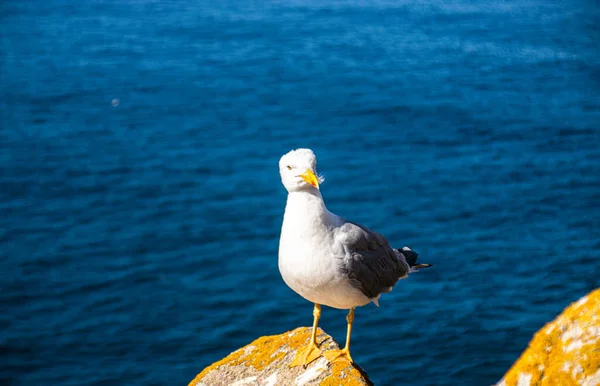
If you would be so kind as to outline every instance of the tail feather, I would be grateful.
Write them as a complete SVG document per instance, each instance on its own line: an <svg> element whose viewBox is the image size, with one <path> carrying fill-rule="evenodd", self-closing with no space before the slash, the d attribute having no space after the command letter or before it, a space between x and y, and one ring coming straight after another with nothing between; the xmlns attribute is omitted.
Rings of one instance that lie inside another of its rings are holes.
<svg viewBox="0 0 600 386"><path fill-rule="evenodd" d="M434 266L431 264L427 264L421 263L417 264L418 253L411 250L411 247L405 246L402 248L397 250L403 257L410 268L410 272L415 272L422 268L428 268Z"/></svg>

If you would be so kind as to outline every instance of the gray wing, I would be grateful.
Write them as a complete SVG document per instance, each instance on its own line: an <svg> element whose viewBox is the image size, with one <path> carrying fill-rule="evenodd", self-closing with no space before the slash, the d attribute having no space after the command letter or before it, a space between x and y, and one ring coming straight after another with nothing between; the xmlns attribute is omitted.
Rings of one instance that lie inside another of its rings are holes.
<svg viewBox="0 0 600 386"><path fill-rule="evenodd" d="M334 251L342 258L341 271L349 277L351 284L362 291L364 295L371 299L375 298L383 292L389 292L399 279L409 274L409 266L389 244L385 237L362 226L351 222L347 222L336 230Z"/></svg>

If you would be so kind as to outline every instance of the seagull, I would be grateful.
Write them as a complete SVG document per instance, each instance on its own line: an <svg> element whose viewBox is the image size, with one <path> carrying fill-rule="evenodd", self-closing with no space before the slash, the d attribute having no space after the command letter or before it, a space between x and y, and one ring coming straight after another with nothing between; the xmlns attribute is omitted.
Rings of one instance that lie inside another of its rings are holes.
<svg viewBox="0 0 600 386"><path fill-rule="evenodd" d="M398 280L408 277L409 273L432 266L429 264L417 264L417 253L407 246L400 249L392 249L385 237L361 225L346 220L329 211L326 207L319 188L324 179L317 176L315 155L311 149L297 149L289 152L281 157L279 164L281 180L288 193L280 238L278 266L283 280L293 291L314 304L312 333L309 345L300 351L289 366L306 366L323 355L331 364L342 361L353 363L350 353L350 340L355 308L373 302L377 307L380 294L390 292ZM321 313L321 304L338 309L348 309L346 342L343 349L321 352L316 341L317 326Z"/></svg>

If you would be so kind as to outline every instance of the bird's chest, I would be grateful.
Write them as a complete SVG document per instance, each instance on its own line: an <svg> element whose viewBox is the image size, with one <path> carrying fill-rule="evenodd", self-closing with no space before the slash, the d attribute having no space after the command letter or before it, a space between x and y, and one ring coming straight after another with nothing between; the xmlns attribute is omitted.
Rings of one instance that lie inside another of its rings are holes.
<svg viewBox="0 0 600 386"><path fill-rule="evenodd" d="M301 293L311 289L318 288L329 282L335 277L336 267L332 252L332 234L325 228L314 229L309 227L303 228L296 225L293 232L286 232L285 225L280 239L279 258L279 269L286 284L296 291Z"/></svg>

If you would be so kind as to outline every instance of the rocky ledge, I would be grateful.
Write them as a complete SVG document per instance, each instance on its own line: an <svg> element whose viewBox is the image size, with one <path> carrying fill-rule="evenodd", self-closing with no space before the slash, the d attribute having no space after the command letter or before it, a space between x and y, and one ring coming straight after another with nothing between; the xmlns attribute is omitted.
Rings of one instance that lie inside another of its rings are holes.
<svg viewBox="0 0 600 386"><path fill-rule="evenodd" d="M528 347L496 386L543 386L566 385L596 386L600 385L600 288L568 306L559 316L536 333ZM356 365L338 363L331 365L322 357L310 364L306 369L301 367L288 368L298 350L308 345L312 329L303 327L280 335L262 337L203 370L189 385L194 386L209 386L226 385L230 386L323 385L372 385L364 371ZM323 350L338 349L338 345L331 336L318 329L318 340Z"/></svg>
<svg viewBox="0 0 600 386"><path fill-rule="evenodd" d="M600 289L598 289L568 306L559 316L536 333L526 349L497 386L544 386L559 385L564 386L571 385L594 386L600 385Z"/></svg>
<svg viewBox="0 0 600 386"><path fill-rule="evenodd" d="M359 386L372 384L362 369L356 365L337 363L330 366L326 359L322 357L313 362L305 369L301 366L289 369L289 365L296 355L298 350L306 346L310 342L311 328L302 327L279 335L262 337L206 368L190 382L189 386L215 386L219 385L238 386L259 386L292 385L299 386L318 385L329 386L338 385ZM322 350L339 349L338 344L327 334L319 328L318 333L318 341Z"/></svg>

